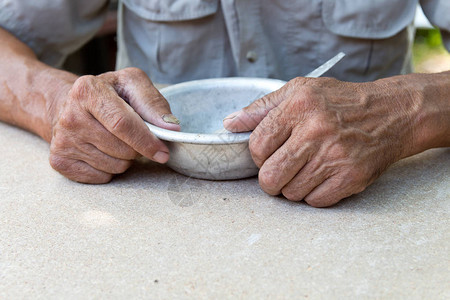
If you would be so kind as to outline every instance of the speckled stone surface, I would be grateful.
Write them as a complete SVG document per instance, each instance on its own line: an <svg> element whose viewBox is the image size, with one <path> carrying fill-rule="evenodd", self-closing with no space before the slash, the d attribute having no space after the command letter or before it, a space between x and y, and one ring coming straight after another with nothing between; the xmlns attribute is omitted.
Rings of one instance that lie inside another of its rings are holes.
<svg viewBox="0 0 450 300"><path fill-rule="evenodd" d="M449 219L450 197L450 149L431 150L397 163L364 192L328 209L315 209L303 203L291 203L280 197L271 197L260 190L256 178L237 181L213 182L186 178L166 168L146 161L137 161L128 172L115 178L110 184L94 186L71 182L52 170L48 163L48 145L37 137L0 122L0 299L43 298L75 299L92 298L289 298L367 298L450 299L450 234Z"/></svg>

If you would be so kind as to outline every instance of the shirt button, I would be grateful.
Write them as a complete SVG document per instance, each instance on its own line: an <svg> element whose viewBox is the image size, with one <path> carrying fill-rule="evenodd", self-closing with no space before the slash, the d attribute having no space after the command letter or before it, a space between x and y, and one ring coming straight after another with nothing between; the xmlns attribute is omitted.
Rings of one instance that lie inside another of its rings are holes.
<svg viewBox="0 0 450 300"><path fill-rule="evenodd" d="M247 60L251 63L255 62L258 58L258 56L256 52L254 51L248 51L246 55Z"/></svg>

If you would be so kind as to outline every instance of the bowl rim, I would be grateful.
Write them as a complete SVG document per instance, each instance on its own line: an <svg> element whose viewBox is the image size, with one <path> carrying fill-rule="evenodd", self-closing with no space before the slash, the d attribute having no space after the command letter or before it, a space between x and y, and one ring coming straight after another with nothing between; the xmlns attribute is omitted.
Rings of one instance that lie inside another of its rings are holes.
<svg viewBox="0 0 450 300"><path fill-rule="evenodd" d="M231 144L248 142L251 132L231 133L232 132L209 133L194 133L174 131L158 127L152 124L145 122L152 133L160 139L171 142L177 142L193 144ZM195 87L207 88L218 84L225 85L230 85L236 87L244 87L250 85L263 87L274 91L282 87L287 82L282 80L267 78L243 77L228 77L224 78L218 78L195 80L172 85L159 90L164 97L170 97L170 95Z"/></svg>

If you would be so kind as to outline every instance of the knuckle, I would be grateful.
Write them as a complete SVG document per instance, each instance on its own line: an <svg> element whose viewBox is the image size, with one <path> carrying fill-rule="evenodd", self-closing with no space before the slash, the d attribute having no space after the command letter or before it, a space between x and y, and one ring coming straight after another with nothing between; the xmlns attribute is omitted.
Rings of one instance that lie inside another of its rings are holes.
<svg viewBox="0 0 450 300"><path fill-rule="evenodd" d="M90 171L82 171L80 172L73 172L69 174L63 174L64 176L73 181L89 184L102 184L110 182L112 180L113 176L112 174L104 173L98 173Z"/></svg>
<svg viewBox="0 0 450 300"><path fill-rule="evenodd" d="M295 97L297 106L299 104L297 103L302 103L306 110L307 109L311 109L315 107L316 100L315 99L319 96L318 92L318 88L313 86L307 85L305 85L300 88L299 93L299 97Z"/></svg>
<svg viewBox="0 0 450 300"><path fill-rule="evenodd" d="M118 162L115 167L115 174L120 174L125 172L131 166L132 162L130 161L129 161L122 160Z"/></svg>
<svg viewBox="0 0 450 300"><path fill-rule="evenodd" d="M322 86L335 86L341 82L338 79L330 77L318 77L320 78L316 78L315 81Z"/></svg>
<svg viewBox="0 0 450 300"><path fill-rule="evenodd" d="M320 97L317 92L317 88L310 86L300 86L295 90L295 94L282 104L282 107L284 111L288 112L288 116L304 116L308 116L316 112L318 104L317 98Z"/></svg>
<svg viewBox="0 0 450 300"><path fill-rule="evenodd" d="M103 184L108 183L112 180L113 176L112 174L106 174L96 183Z"/></svg>
<svg viewBox="0 0 450 300"><path fill-rule="evenodd" d="M68 147L70 143L69 139L66 135L57 133L53 138L52 137L50 148L51 153L54 153L59 151L63 151Z"/></svg>
<svg viewBox="0 0 450 300"><path fill-rule="evenodd" d="M325 131L322 125L316 122L308 122L308 124L304 127L302 135L303 134L307 140L312 141L317 140L321 140L324 136Z"/></svg>
<svg viewBox="0 0 450 300"><path fill-rule="evenodd" d="M297 193L294 189L288 188L284 188L283 190L282 188L282 193L285 198L291 201L300 201L302 200L302 196Z"/></svg>
<svg viewBox="0 0 450 300"><path fill-rule="evenodd" d="M269 194L273 195L278 194L279 194L279 189L280 177L278 173L271 170L272 171L261 170L259 173L259 183L262 189Z"/></svg>
<svg viewBox="0 0 450 300"><path fill-rule="evenodd" d="M73 85L69 93L69 97L73 99L82 100L88 98L90 94L90 92L94 85L95 85L96 77L92 75L86 75L77 79Z"/></svg>
<svg viewBox="0 0 450 300"><path fill-rule="evenodd" d="M81 176L77 179L75 179L75 181L83 183L94 184L104 184L109 182L112 180L113 176L112 174L104 173L100 174L96 174L92 173L93 174L87 174L83 176Z"/></svg>
<svg viewBox="0 0 450 300"><path fill-rule="evenodd" d="M256 101L254 102L257 107L265 109L270 109L273 105L273 100L270 98L275 94L270 94L265 96L264 96Z"/></svg>
<svg viewBox="0 0 450 300"><path fill-rule="evenodd" d="M85 122L82 122L80 114L72 110L65 110L61 115L58 121L59 125L64 128L72 131L77 129Z"/></svg>
<svg viewBox="0 0 450 300"><path fill-rule="evenodd" d="M67 159L64 158L56 154L52 153L51 153L49 158L49 162L52 168L57 171L60 172L61 172L67 169L68 165Z"/></svg>
<svg viewBox="0 0 450 300"><path fill-rule="evenodd" d="M337 202L329 199L320 198L316 197L306 197L305 200L305 202L309 205L313 207L319 208L331 206L333 204Z"/></svg>
<svg viewBox="0 0 450 300"><path fill-rule="evenodd" d="M267 108L269 103L269 101L267 95L256 100L249 105L243 108L242 111L243 111L248 114L251 115L254 110L258 108L258 109L262 108L263 110Z"/></svg>
<svg viewBox="0 0 450 300"><path fill-rule="evenodd" d="M337 134L337 131L332 124L329 123L329 118L327 118L323 116L316 116L313 118L311 118L304 128L305 136L309 137L312 140L322 139L322 140L332 135ZM340 146L336 146L337 148Z"/></svg>
<svg viewBox="0 0 450 300"><path fill-rule="evenodd" d="M296 77L289 81L288 84L291 85L295 86L296 88L300 88L305 86L311 79L312 78L302 77Z"/></svg>
<svg viewBox="0 0 450 300"><path fill-rule="evenodd" d="M112 174L101 172L96 172L82 165L82 162L75 160L65 158L55 154L51 154L49 160L51 167L67 178L73 181L82 183L99 184L110 182L112 178Z"/></svg>
<svg viewBox="0 0 450 300"><path fill-rule="evenodd" d="M253 140L254 141L249 142L249 149L252 157L256 164L260 167L265 160L266 159L265 155L264 146L257 142Z"/></svg>
<svg viewBox="0 0 450 300"><path fill-rule="evenodd" d="M354 193L347 188L337 185L332 187L325 192L319 194L313 195L309 195L305 197L305 202L314 207L328 207L333 205L345 198L350 196Z"/></svg>
<svg viewBox="0 0 450 300"><path fill-rule="evenodd" d="M272 127L268 124L282 124L288 119L291 117L287 112L285 109L283 104L279 105L281 106L277 106L270 110L267 114L263 121L266 126L264 126L263 131L266 135L267 134L273 133L271 131Z"/></svg>
<svg viewBox="0 0 450 300"><path fill-rule="evenodd" d="M334 86L340 82L340 81L334 78L330 77L320 77L316 78L304 77L298 77L291 80L294 85L304 87L308 87L319 86L317 87L324 86Z"/></svg>
<svg viewBox="0 0 450 300"><path fill-rule="evenodd" d="M136 67L130 67L123 70L123 72L124 72L129 76L136 78L138 78L143 77L148 78L147 74L141 69Z"/></svg>
<svg viewBox="0 0 450 300"><path fill-rule="evenodd" d="M368 174L361 168L356 168L352 167L354 168L348 168L340 178L341 182L347 186L355 187L364 186L366 185L364 184L367 180Z"/></svg>

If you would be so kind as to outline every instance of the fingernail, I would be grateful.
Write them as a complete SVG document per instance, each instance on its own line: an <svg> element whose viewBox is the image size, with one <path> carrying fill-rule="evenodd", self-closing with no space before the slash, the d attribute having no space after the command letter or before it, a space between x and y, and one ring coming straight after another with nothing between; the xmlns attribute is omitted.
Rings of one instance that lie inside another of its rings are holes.
<svg viewBox="0 0 450 300"><path fill-rule="evenodd" d="M166 114L162 116L163 121L165 121L167 123L175 124L179 125L180 123L180 121L172 114Z"/></svg>
<svg viewBox="0 0 450 300"><path fill-rule="evenodd" d="M223 121L233 119L239 115L241 111L237 111L233 113L224 118Z"/></svg>
<svg viewBox="0 0 450 300"><path fill-rule="evenodd" d="M162 164L167 162L169 158L169 153L161 151L159 151L153 156L153 160L157 162L162 163Z"/></svg>

